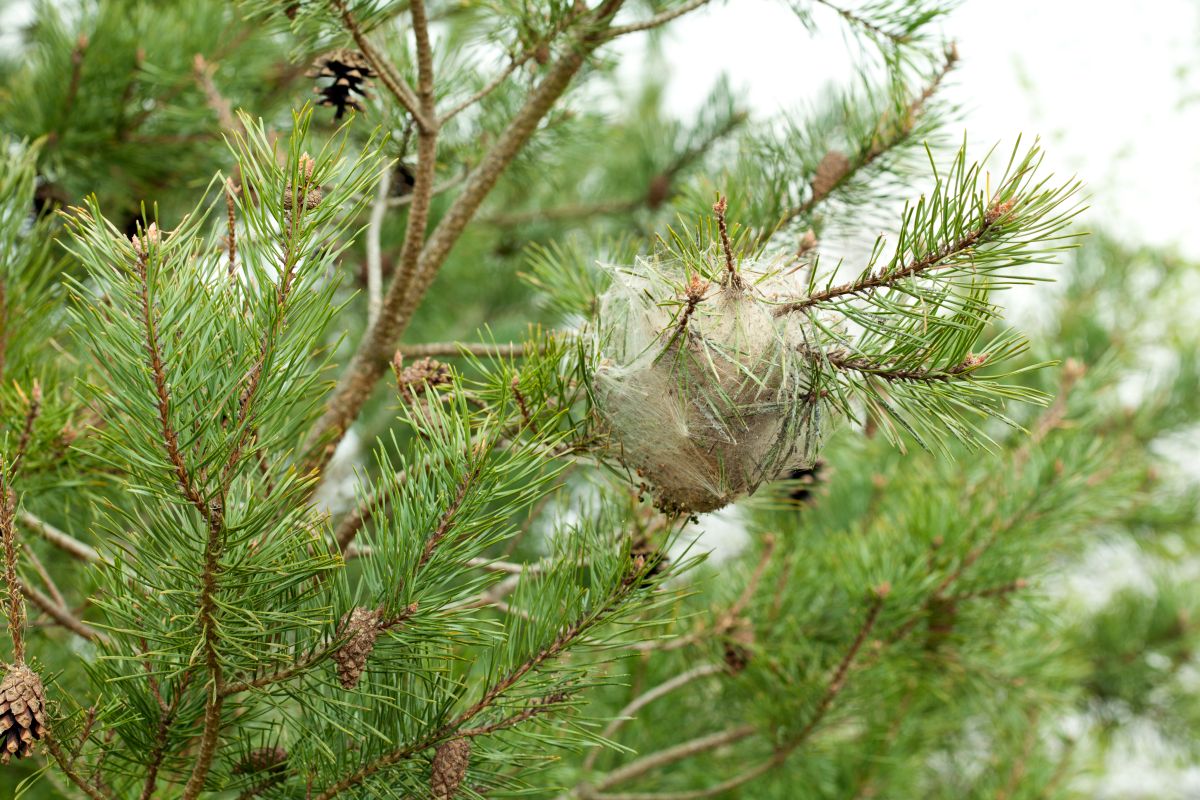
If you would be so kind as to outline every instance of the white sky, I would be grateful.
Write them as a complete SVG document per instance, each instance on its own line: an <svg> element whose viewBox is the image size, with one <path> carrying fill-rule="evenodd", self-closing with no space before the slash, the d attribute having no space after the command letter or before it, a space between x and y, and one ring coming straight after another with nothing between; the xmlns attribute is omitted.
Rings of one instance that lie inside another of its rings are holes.
<svg viewBox="0 0 1200 800"><path fill-rule="evenodd" d="M1085 216L1088 227L1103 227L1131 241L1179 247L1184 254L1200 259L1200 163L1200 5L1196 0L1148 0L1138 3L1073 0L968 0L942 24L946 36L958 43L962 61L947 92L967 109L962 124L976 153L999 141L1009 147L1017 135L1042 136L1054 172L1078 175L1085 182L1092 207ZM850 59L836 19L826 14L819 38L811 38L782 0L726 0L677 21L664 44L672 69L667 102L682 115L696 110L720 72L728 72L735 87L744 89L748 106L763 116L810 99L826 82L846 79Z"/></svg>

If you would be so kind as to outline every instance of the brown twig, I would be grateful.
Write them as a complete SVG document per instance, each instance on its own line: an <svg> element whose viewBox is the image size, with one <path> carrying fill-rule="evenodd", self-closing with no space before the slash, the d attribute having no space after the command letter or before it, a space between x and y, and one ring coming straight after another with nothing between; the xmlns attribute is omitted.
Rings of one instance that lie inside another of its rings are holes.
<svg viewBox="0 0 1200 800"><path fill-rule="evenodd" d="M952 43L947 49L941 68L910 102L903 117L894 121L885 111L876 124L875 134L867 145L848 163L833 176L833 180L819 181L814 178L811 184L809 197L802 203L788 210L777 226L776 230L797 218L807 216L820 204L854 175L868 167L881 157L904 141L911 133L929 101L941 87L948 75L958 63L959 58L957 48ZM837 151L829 151L822 160L823 165Z"/></svg>
<svg viewBox="0 0 1200 800"><path fill-rule="evenodd" d="M61 136L61 130L68 122L76 100L81 82L81 74L83 61L89 46L89 36L81 33L77 39L70 56L72 67L67 89L57 125L47 136L47 146L54 146L59 140Z"/></svg>
<svg viewBox="0 0 1200 800"><path fill-rule="evenodd" d="M241 124L233 113L230 101L224 97L217 87L213 79L216 67L209 64L201 53L196 53L193 60L193 73L197 84L204 95L208 105L216 115L219 123L223 129L230 132L242 130Z"/></svg>
<svg viewBox="0 0 1200 800"><path fill-rule="evenodd" d="M109 794L88 781L74 769L74 762L63 749L51 731L44 739L46 748L50 753L68 779L87 795L92 800L109 800Z"/></svg>
<svg viewBox="0 0 1200 800"><path fill-rule="evenodd" d="M585 633L608 618L639 585L644 576L632 573L625 578L619 589L604 606L588 613L563 629L554 640L512 671L494 683L485 690L479 700L428 735L417 742L401 746L365 764L355 771L339 780L316 795L314 800L329 800L344 791L358 785L385 769L450 738L457 736L464 727L520 682L522 678L548 661L558 656Z"/></svg>
<svg viewBox="0 0 1200 800"><path fill-rule="evenodd" d="M9 469L0 459L0 533L4 554L4 577L7 593L7 605L6 612L8 629L13 648L13 661L23 665L25 652L24 643L25 606L17 568L17 548L14 515L15 498L9 484Z"/></svg>
<svg viewBox="0 0 1200 800"><path fill-rule="evenodd" d="M707 4L711 0L690 0L642 21L612 28L606 33L606 38L610 39L633 33L645 31L660 27Z"/></svg>
<svg viewBox="0 0 1200 800"><path fill-rule="evenodd" d="M823 303L845 297L872 292L878 289L895 285L905 280L930 272L958 265L956 257L968 253L977 245L993 223L985 217L970 231L953 242L949 242L931 252L896 269L883 269L865 274L859 278L812 294L802 300L778 306L774 312L776 316L808 309Z"/></svg>
<svg viewBox="0 0 1200 800"><path fill-rule="evenodd" d="M711 207L717 218L719 233L726 264L726 285L739 290L744 288L744 282L738 272L733 249L728 232L726 219L727 201L725 197L718 197L717 202Z"/></svg>
<svg viewBox="0 0 1200 800"><path fill-rule="evenodd" d="M78 560L89 562L97 562L102 559L95 549L67 534L25 510L16 512L16 518L19 523L52 544Z"/></svg>
<svg viewBox="0 0 1200 800"><path fill-rule="evenodd" d="M35 378L32 384L30 398L25 398L17 386L17 390L27 402L27 409L21 434L17 442L16 449L9 466L10 480L18 474L20 466L32 438L35 423L41 412L43 397L40 382Z"/></svg>
<svg viewBox="0 0 1200 800"><path fill-rule="evenodd" d="M22 594L41 610L51 617L54 621L83 638L91 642L106 641L108 637L85 623L68 609L37 589L21 581L20 588Z"/></svg>
<svg viewBox="0 0 1200 800"><path fill-rule="evenodd" d="M228 275L232 282L236 275L237 248L236 239L236 206L235 197L239 190L233 179L229 177L226 181L227 231Z"/></svg>

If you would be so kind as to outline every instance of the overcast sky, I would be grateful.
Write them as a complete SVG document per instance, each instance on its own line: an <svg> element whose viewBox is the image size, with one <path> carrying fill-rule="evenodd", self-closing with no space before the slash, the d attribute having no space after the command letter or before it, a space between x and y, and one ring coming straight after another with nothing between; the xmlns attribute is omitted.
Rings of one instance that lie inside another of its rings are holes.
<svg viewBox="0 0 1200 800"><path fill-rule="evenodd" d="M1092 207L1087 216L1088 227L1102 226L1132 241L1174 246L1200 260L1200 14L1200 0L1156 0L1140 3L1090 2L1086 0L967 0L942 26L947 37L957 42L963 60L949 91L968 111L961 123L978 152L999 141L1009 146L1018 134L1042 136L1054 171L1081 177L1087 186ZM727 72L753 109L763 114L796 106L830 80L846 77L850 60L836 20L826 15L821 37L812 39L782 0L726 0L678 21L665 42L672 73L668 102L682 115L696 109L721 71Z"/></svg>

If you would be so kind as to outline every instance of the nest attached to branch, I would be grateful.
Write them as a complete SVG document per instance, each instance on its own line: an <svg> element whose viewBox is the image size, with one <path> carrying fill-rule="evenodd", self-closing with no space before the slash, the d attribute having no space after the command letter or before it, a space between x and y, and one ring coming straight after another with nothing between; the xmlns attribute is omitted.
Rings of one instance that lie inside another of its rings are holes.
<svg viewBox="0 0 1200 800"><path fill-rule="evenodd" d="M703 274L722 277L701 278L692 267L658 258L640 259L631 267L614 268L613 284L602 297L599 316L600 360L594 380L596 405L609 430L616 457L652 488L658 507L670 512L695 513L713 511L755 491L761 484L814 464L829 425L817 385L819 361L813 357L821 342L816 327L805 314L775 314L781 303L798 296L798 281L774 263L743 264L736 272L721 273L722 255L714 247Z"/></svg>

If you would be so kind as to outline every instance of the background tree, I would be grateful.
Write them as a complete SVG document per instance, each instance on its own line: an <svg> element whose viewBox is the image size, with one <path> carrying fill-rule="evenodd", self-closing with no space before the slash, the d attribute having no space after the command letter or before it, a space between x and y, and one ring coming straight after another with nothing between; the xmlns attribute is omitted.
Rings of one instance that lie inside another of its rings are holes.
<svg viewBox="0 0 1200 800"><path fill-rule="evenodd" d="M1058 274L1043 265L1073 241L1074 185L1042 176L1036 144L975 162L940 136L953 112L938 97L958 54L935 34L942 3L797 4L799 26L851 31L864 68L807 113L756 120L722 83L695 121L666 117L659 85L625 86L614 67L614 42L653 32L707 3L196 2L184 5L107 0L76 7L43 4L3 69L6 157L0 179L1 511L11 655L0 707L9 783L42 797L486 797L533 793L613 800L756 796L1069 796L1103 756L1107 734L1138 714L1186 747L1196 711L1189 686L1195 593L1164 566L1151 593L1122 592L1101 608L1079 609L1060 587L1097 529L1133 536L1168 560L1194 537L1195 492L1163 465L1156 446L1196 419L1195 335L1168 313L1186 273L1169 259L1096 241L1066 274L1050 328L1003 330L995 290ZM789 451L717 445L714 506L755 491L720 517L671 492L664 466L637 462L632 443L666 434L679 407L736 432L748 418L780 425ZM640 420L613 404L614 336L640 332L656 369L674 377L683 406L649 396ZM1169 342L1172 356L1131 412L1118 391L1143 372L1149 343ZM619 318L612 298L624 282L650 302ZM724 559L701 558L732 519L740 534ZM839 261L825 241L850 235L862 246Z"/></svg>

